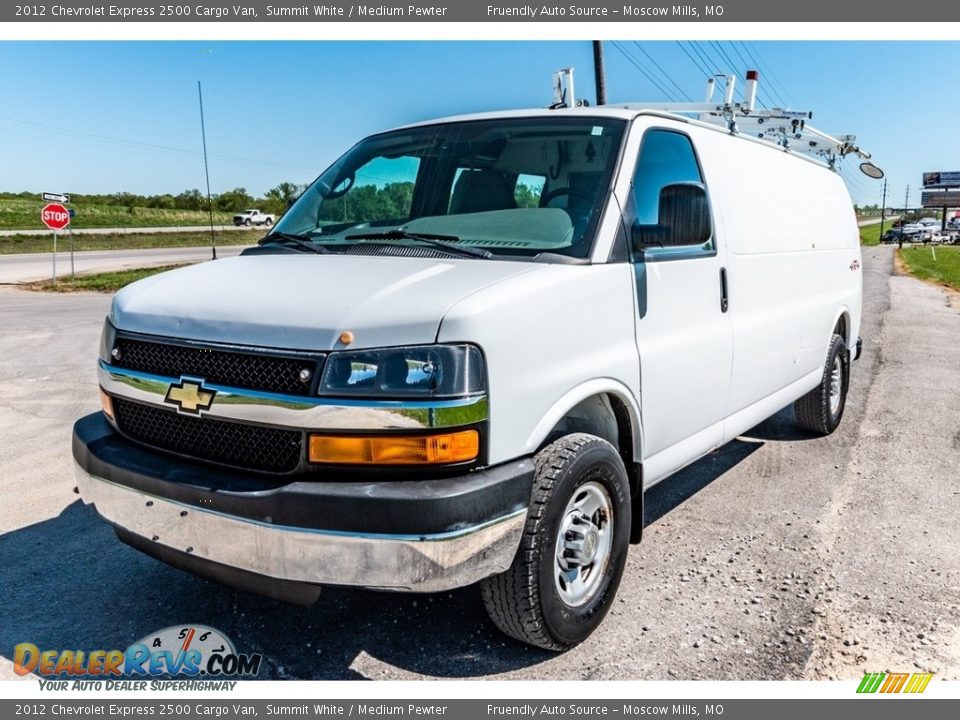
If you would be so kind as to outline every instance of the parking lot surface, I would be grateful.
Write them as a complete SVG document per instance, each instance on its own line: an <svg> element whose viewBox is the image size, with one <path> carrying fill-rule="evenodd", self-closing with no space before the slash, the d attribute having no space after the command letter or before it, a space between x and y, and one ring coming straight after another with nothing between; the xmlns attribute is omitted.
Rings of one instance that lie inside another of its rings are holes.
<svg viewBox="0 0 960 720"><path fill-rule="evenodd" d="M198 623L213 626L232 638L238 651L263 653L262 678L343 679L483 678L548 679L859 679L865 671L932 671L941 679L960 679L960 402L960 303L939 288L894 273L892 248L864 248L864 356L855 364L844 422L830 438L814 439L795 429L791 407L649 491L644 541L632 550L617 602L607 620L587 642L562 656L535 650L500 636L486 618L475 587L426 597L326 588L314 607L297 607L226 589L160 564L115 540L112 530L75 495L69 434L74 419L98 408L94 362L108 298L100 295L41 295L0 287L0 317L4 318L0 360L0 584L0 678L14 678L11 654L15 643L32 642L43 648L118 648L171 624Z"/></svg>

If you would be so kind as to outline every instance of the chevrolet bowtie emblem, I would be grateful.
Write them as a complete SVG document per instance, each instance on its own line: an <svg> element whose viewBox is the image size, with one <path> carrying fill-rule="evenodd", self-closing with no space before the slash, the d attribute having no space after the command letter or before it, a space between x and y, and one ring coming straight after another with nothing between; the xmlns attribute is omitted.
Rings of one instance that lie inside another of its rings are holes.
<svg viewBox="0 0 960 720"><path fill-rule="evenodd" d="M165 402L175 404L180 412L197 415L211 407L217 391L203 388L203 380L192 380L181 378L179 383L171 384L165 396Z"/></svg>

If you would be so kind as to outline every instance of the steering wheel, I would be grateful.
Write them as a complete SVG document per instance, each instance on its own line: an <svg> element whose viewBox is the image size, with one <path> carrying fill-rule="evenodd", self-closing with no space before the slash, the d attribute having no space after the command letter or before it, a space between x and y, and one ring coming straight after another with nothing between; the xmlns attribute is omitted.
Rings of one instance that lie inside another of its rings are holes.
<svg viewBox="0 0 960 720"><path fill-rule="evenodd" d="M574 190L569 187L560 187L549 191L541 196L539 203L539 207L547 207L549 203L559 197L567 196L571 199L575 198L584 202L588 207L592 207L595 203L594 197L588 193L582 190ZM570 203L567 201L568 208Z"/></svg>
<svg viewBox="0 0 960 720"><path fill-rule="evenodd" d="M330 200L339 198L346 194L353 187L355 180L355 175L352 173L341 178L335 188L331 188L327 183L320 181L319 185L321 193L325 199Z"/></svg>

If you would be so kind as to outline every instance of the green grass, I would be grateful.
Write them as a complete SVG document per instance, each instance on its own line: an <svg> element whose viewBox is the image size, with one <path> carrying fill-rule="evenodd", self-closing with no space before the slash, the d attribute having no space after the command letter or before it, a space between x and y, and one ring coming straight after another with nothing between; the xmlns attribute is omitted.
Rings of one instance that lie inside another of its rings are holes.
<svg viewBox="0 0 960 720"><path fill-rule="evenodd" d="M205 211L200 211L79 203L68 206L76 211L76 216L71 222L74 228L103 228L152 227L186 225L209 225L209 214ZM40 232L46 230L40 218L41 210L45 204L41 199L0 198L0 229L36 229ZM214 224L232 224L232 213L214 211Z"/></svg>
<svg viewBox="0 0 960 720"><path fill-rule="evenodd" d="M94 235L74 234L74 249L78 251L93 250L118 250L209 246L211 233L207 232L162 233L141 233ZM53 248L52 237L49 232L41 235L21 235L0 237L0 255L9 254L52 252ZM227 230L215 231L216 245L253 245L265 234L259 230ZM58 251L69 250L69 239L62 233L58 239Z"/></svg>
<svg viewBox="0 0 960 720"><path fill-rule="evenodd" d="M878 224L862 227L859 229L860 233L861 244L865 246L875 246L880 244L880 224ZM891 223L888 222L883 224L885 231L890 229Z"/></svg>
<svg viewBox="0 0 960 720"><path fill-rule="evenodd" d="M898 249L904 268L915 277L948 286L960 291L960 246L929 246Z"/></svg>
<svg viewBox="0 0 960 720"><path fill-rule="evenodd" d="M159 273L178 268L184 265L170 265L150 268L142 268L100 273L88 275L80 275L73 278L66 277L55 283L51 281L43 281L26 284L21 286L26 289L37 291L60 292L90 291L95 292L112 293L133 282Z"/></svg>

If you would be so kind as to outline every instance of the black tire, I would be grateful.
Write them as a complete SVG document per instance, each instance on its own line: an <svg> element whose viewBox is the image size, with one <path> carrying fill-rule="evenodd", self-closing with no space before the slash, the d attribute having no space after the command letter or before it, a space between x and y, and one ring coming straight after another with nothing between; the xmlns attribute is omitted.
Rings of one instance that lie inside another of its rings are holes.
<svg viewBox="0 0 960 720"><path fill-rule="evenodd" d="M264 222L265 226L269 228L270 227L272 226L273 222L270 218L267 218Z"/></svg>
<svg viewBox="0 0 960 720"><path fill-rule="evenodd" d="M523 642L552 651L564 651L582 642L596 629L610 608L619 586L626 562L631 524L631 501L629 480L621 457L610 443L593 435L578 433L562 437L539 452L535 458L535 475L530 506L521 543L512 565L505 573L484 580L481 584L483 602L492 621L504 633ZM558 561L556 551L559 531L568 517L568 504L592 487L595 493L600 486L605 491L611 507L612 528L609 552L590 593L580 606L571 606L560 594L557 577Z"/></svg>
<svg viewBox="0 0 960 720"><path fill-rule="evenodd" d="M243 223L244 225L248 227L252 225L252 221L250 218L246 218Z"/></svg>
<svg viewBox="0 0 960 720"><path fill-rule="evenodd" d="M834 432L840 424L843 415L849 382L850 357L843 338L837 334L833 334L828 350L821 381L818 386L795 402L795 413L797 424L802 428L820 435L828 435ZM839 383L839 404L835 407L831 407L831 389L833 382L833 373L837 366L842 374Z"/></svg>

